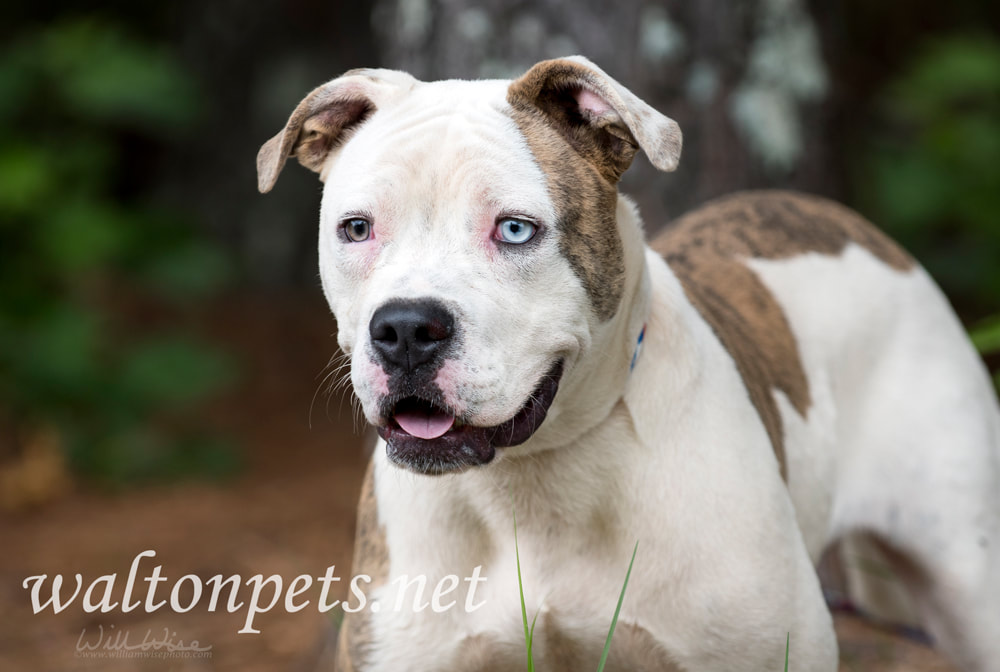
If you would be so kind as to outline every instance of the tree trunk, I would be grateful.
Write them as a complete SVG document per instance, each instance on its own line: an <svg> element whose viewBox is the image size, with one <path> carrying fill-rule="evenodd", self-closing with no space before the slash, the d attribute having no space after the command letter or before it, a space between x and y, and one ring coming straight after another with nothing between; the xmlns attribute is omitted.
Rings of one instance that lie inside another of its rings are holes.
<svg viewBox="0 0 1000 672"><path fill-rule="evenodd" d="M613 6L594 0L547 0L531 3L514 0L378 0L373 19L385 66L407 70L421 79L515 77L539 60L578 53L587 56L642 98L679 122L684 133L684 153L677 173L662 177L644 160L637 161L624 180L621 189L637 199L650 231L706 199L740 189L782 186L839 196L840 180L832 161L822 102L827 92L827 77L813 20L803 0L760 0L740 4L725 0L670 0L664 3L621 0Z"/></svg>

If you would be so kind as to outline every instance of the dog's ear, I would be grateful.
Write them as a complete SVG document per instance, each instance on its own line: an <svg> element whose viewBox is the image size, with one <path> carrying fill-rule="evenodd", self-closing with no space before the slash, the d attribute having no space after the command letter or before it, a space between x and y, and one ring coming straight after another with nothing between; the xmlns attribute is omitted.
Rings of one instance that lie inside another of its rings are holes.
<svg viewBox="0 0 1000 672"><path fill-rule="evenodd" d="M257 156L258 188L262 194L272 189L288 157L295 156L304 167L319 173L329 153L344 142L346 132L360 124L381 106L413 88L418 81L404 72L382 69L366 69L351 71L313 90L296 106L284 128L262 146Z"/></svg>
<svg viewBox="0 0 1000 672"><path fill-rule="evenodd" d="M508 101L516 110L539 110L580 154L597 165L598 169L613 181L617 181L630 164L637 148L641 148L656 168L670 172L678 166L683 136L677 123L656 111L584 57L573 56L540 62L512 83L508 91Z"/></svg>

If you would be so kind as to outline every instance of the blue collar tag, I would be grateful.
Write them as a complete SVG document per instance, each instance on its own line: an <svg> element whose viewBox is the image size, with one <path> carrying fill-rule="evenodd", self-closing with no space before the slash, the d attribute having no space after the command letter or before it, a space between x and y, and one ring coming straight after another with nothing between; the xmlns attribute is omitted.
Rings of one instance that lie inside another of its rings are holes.
<svg viewBox="0 0 1000 672"><path fill-rule="evenodd" d="M630 374L634 369L641 352L646 328L645 323L637 339L636 345L631 359L630 368Z"/></svg>

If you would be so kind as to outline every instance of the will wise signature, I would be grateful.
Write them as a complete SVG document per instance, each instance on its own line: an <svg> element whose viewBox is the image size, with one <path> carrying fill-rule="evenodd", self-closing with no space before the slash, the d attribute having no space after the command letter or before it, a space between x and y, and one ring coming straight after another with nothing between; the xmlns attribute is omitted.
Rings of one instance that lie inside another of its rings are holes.
<svg viewBox="0 0 1000 672"><path fill-rule="evenodd" d="M77 652L92 651L160 651L179 652L186 651L201 652L212 651L212 645L201 646L199 640L192 640L186 644L183 640L175 639L177 632L171 633L168 627L164 627L162 637L154 637L151 630L147 629L146 633L141 642L135 643L130 642L131 633L127 630L118 630L112 624L106 632L103 625L99 625L97 631L88 638L86 627L81 632L76 645Z"/></svg>

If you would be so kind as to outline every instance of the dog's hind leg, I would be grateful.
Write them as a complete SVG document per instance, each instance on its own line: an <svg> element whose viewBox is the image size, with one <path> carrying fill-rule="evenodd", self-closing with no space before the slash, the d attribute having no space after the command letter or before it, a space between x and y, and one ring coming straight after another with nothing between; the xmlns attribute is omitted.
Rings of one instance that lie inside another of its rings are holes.
<svg viewBox="0 0 1000 672"><path fill-rule="evenodd" d="M989 493L973 488L962 493L960 502L952 501L949 509L935 505L942 495L929 495L924 503L902 502L878 508L891 513L880 521L870 519L864 524L871 525L867 534L850 536L842 548L851 599L865 611L897 624L912 624L912 611L938 648L965 670L981 672L1000 672L1000 532L996 519L1000 508L996 489ZM910 599L900 595L899 584L907 589Z"/></svg>
<svg viewBox="0 0 1000 672"><path fill-rule="evenodd" d="M854 400L842 431L833 524L840 533L870 533L878 553L911 592L919 617L937 647L966 671L1000 672L1000 415L991 382L956 318L929 279L914 276L914 293L910 298L920 310L900 310L898 330L881 346L863 393Z"/></svg>
<svg viewBox="0 0 1000 672"><path fill-rule="evenodd" d="M991 567L989 558L977 569L964 575L956 571L956 562L945 557L936 560L911 549L903 550L893 546L880 536L856 533L841 541L841 556L846 567L849 599L868 617L888 626L922 628L931 638L935 646L960 665L962 670L989 671L998 669L995 636L998 631L996 603L989 595L996 595L996 561Z"/></svg>
<svg viewBox="0 0 1000 672"><path fill-rule="evenodd" d="M883 550L891 566L911 591L917 604L921 618L935 645L964 670L979 672L995 672L1000 669L1000 564L995 552L976 553L977 541L959 540L941 556L933 557L926 553L908 553L889 547Z"/></svg>
<svg viewBox="0 0 1000 672"><path fill-rule="evenodd" d="M879 538L869 533L856 532L843 536L835 548L829 549L835 553L830 560L838 565L841 584L831 587L831 595L838 600L847 600L851 606L857 609L869 620L892 627L918 631L922 628L920 615L912 592L901 576L900 568L896 562L897 556L887 554L889 548L881 542Z"/></svg>

